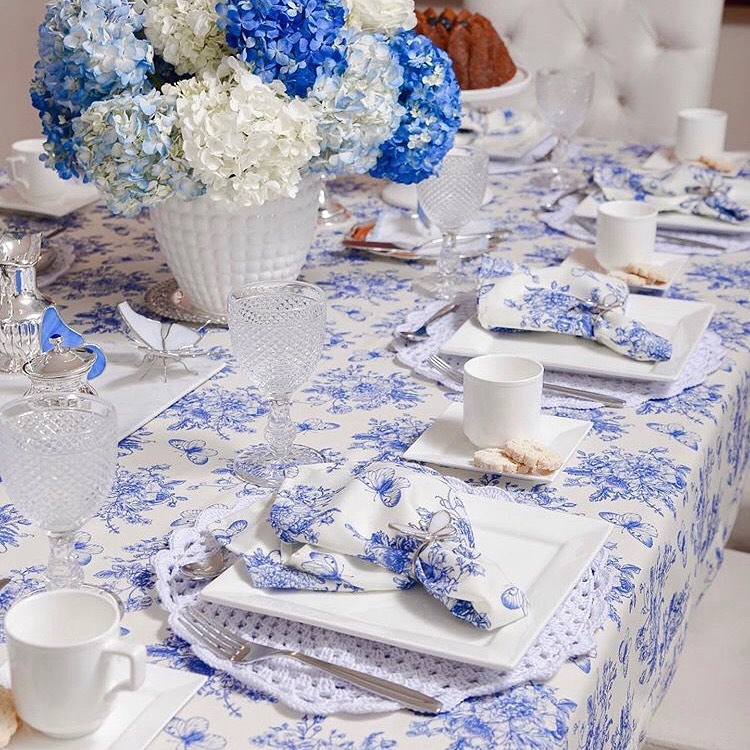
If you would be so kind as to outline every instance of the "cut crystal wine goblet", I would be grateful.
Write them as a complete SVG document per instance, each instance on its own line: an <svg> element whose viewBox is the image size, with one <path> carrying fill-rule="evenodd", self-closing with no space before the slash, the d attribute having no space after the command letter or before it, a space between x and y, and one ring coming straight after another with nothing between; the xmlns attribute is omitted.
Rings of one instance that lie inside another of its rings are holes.
<svg viewBox="0 0 750 750"><path fill-rule="evenodd" d="M588 112L594 91L594 75L592 71L579 68L569 69L542 69L536 73L536 96L541 116L558 140L552 154L552 170L541 175L533 181L536 186L557 190L564 190L573 186L575 178L567 169L570 140L583 124Z"/></svg>
<svg viewBox="0 0 750 750"><path fill-rule="evenodd" d="M420 277L415 284L418 291L439 299L452 300L458 293L472 291L476 286L476 279L460 273L460 260L456 246L456 235L461 226L468 222L481 206L488 182L488 154L480 149L454 148L446 156L437 173L417 185L419 208L433 224L442 231L443 242L437 266L437 272Z"/></svg>
<svg viewBox="0 0 750 750"><path fill-rule="evenodd" d="M230 294L228 302L228 320L233 352L251 382L269 402L269 413L264 435L267 443L241 451L233 466L235 474L248 483L264 487L276 487L295 465L325 461L321 454L305 446L294 444L297 428L290 416L290 397L309 378L321 355L325 337L326 312L324 295L320 288L303 282L257 282L246 285Z"/></svg>
<svg viewBox="0 0 750 750"><path fill-rule="evenodd" d="M83 573L75 555L74 536L84 523L96 515L112 485L117 457L117 425L115 411L111 405L98 397L76 393L45 392L11 401L0 407L0 472L11 500L19 512L47 533L50 543L49 561L46 575L48 588L74 588L82 585Z"/></svg>

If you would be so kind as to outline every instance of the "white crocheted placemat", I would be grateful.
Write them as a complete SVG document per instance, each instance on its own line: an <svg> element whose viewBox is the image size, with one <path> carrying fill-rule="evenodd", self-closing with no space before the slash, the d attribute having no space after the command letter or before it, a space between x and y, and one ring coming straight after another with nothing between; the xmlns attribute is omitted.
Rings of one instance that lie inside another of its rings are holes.
<svg viewBox="0 0 750 750"><path fill-rule="evenodd" d="M300 651L328 661L392 680L438 698L447 711L470 697L496 693L527 681L542 681L551 678L566 660L589 653L595 646L594 633L602 627L608 615L607 597L615 584L614 571L607 565L608 553L602 550L516 669L504 673L425 655L299 623L205 602L198 597L201 585L180 576L179 568L183 563L204 559L218 545L208 529L252 501L245 498L232 509L220 505L212 506L201 513L192 527L174 529L168 549L157 554L155 561L158 594L169 615L169 624L176 634L190 643L195 654L210 666L227 672L247 686L270 695L298 711L324 715L338 712L360 714L397 710L399 706L289 659L279 657L253 663L235 664L218 657L199 643L180 625L177 614L187 606L197 603L202 610L219 623L264 645ZM510 494L498 488L478 487L470 491L512 502ZM454 479L465 493L467 485Z"/></svg>
<svg viewBox="0 0 750 750"><path fill-rule="evenodd" d="M545 374L545 382L589 390L621 398L626 402L626 406L636 408L647 401L671 398L687 389L703 383L707 377L722 365L725 352L720 336L707 330L695 347L677 380L670 383L652 383L613 378L550 371ZM458 310L440 319L429 327L429 336L423 341L410 344L394 336L393 346L398 360L419 375L439 382L445 387L458 393L462 391L462 386L443 376L428 364L429 357L440 350L441 346L475 313L476 306L473 298L463 298ZM586 409L595 408L596 404L592 402L545 392L541 406ZM415 330L427 319L444 305L444 301L437 301L420 310L412 312L403 323L402 330ZM440 355L450 363L459 367L463 367L464 358Z"/></svg>

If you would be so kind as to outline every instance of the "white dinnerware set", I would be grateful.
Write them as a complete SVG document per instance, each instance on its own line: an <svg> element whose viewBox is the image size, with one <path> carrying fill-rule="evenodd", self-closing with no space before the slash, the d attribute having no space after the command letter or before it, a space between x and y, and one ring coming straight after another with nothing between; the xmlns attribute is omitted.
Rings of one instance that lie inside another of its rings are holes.
<svg viewBox="0 0 750 750"><path fill-rule="evenodd" d="M98 199L98 192L95 186L76 180L63 180L55 170L47 167L43 159L44 153L43 140L38 138L15 141L11 147L11 155L6 158L10 179L10 185L0 189L0 210L59 218Z"/></svg>

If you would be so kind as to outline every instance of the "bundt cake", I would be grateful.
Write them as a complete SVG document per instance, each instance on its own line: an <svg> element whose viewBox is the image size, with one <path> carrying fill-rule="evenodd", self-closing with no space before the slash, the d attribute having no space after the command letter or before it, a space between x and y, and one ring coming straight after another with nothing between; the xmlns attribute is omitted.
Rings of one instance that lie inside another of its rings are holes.
<svg viewBox="0 0 750 750"><path fill-rule="evenodd" d="M449 8L438 14L434 9L429 8L425 11L416 11L417 24L414 30L428 37L434 44L447 52L452 59L459 86L463 89L483 89L501 85L512 79L516 72L516 67L511 58L505 45L489 20L480 14L463 10L458 13Z"/></svg>

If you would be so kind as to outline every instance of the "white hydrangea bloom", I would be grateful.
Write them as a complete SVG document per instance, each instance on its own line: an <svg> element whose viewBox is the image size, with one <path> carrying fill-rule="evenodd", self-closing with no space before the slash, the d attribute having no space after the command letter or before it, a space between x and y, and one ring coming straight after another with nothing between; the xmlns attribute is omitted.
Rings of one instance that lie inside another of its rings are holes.
<svg viewBox="0 0 750 750"><path fill-rule="evenodd" d="M265 84L236 58L228 57L223 60L215 72L205 71L201 76L164 88L177 93L176 106L182 134L184 155L194 174L207 188L207 195L216 200L225 200L245 205L257 205L278 197L294 197L297 193L302 171L319 151L319 137L314 110L305 101L287 96L280 81Z"/></svg>
<svg viewBox="0 0 750 750"><path fill-rule="evenodd" d="M348 25L355 30L378 31L391 34L403 29L412 29L416 24L414 0L346 0L349 10Z"/></svg>
<svg viewBox="0 0 750 750"><path fill-rule="evenodd" d="M207 68L214 68L225 55L229 54L224 34L217 25L218 18L215 10L216 0L136 0L136 9L142 13L144 32L156 51L164 60L173 65L179 75L198 73Z"/></svg>
<svg viewBox="0 0 750 750"><path fill-rule="evenodd" d="M312 162L312 169L333 174L348 173L365 173L373 167L380 153L380 145L391 137L398 126L404 111L398 100L403 78L402 69L391 53L389 46L382 36L365 33L356 36L349 44L347 58L347 69L342 76L319 76L307 100L316 111L321 142L321 153Z"/></svg>

